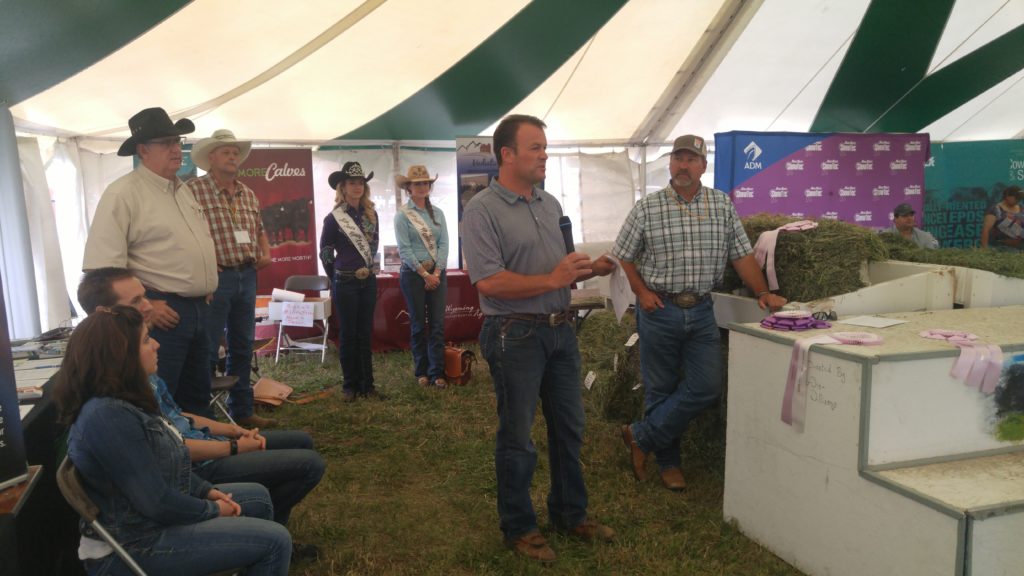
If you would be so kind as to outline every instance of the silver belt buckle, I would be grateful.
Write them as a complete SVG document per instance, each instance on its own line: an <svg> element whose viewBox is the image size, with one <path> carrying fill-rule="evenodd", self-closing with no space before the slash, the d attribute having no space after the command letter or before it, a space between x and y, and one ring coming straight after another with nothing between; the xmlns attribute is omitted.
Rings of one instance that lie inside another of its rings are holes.
<svg viewBox="0 0 1024 576"><path fill-rule="evenodd" d="M370 273L370 269L363 267L358 269L354 272L354 276L359 280L363 280L369 277Z"/></svg>
<svg viewBox="0 0 1024 576"><path fill-rule="evenodd" d="M682 308L691 308L697 305L701 301L701 297L697 294L693 292L681 292L675 296L674 300L677 305Z"/></svg>

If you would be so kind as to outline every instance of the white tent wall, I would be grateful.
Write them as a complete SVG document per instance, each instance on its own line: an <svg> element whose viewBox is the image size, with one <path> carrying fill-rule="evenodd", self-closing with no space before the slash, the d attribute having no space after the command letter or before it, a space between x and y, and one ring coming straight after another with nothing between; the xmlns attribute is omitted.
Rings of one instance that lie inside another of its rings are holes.
<svg viewBox="0 0 1024 576"><path fill-rule="evenodd" d="M43 331L70 324L71 309L64 279L64 271L57 232L58 228L53 203L37 139L19 137L17 141L25 196L26 222L28 226L36 288L36 300L40 327ZM21 337L35 335L30 333L22 333Z"/></svg>
<svg viewBox="0 0 1024 576"><path fill-rule="evenodd" d="M61 313L51 312L50 328L67 319L67 295L78 310L75 299L88 229L100 196L109 184L133 169L133 160L110 152L98 153L84 147L81 140L40 138L24 138L24 149L20 151L22 171L38 171L38 165L45 165L46 205L52 200L51 222L36 227L52 229L60 254L34 254L35 270L49 271L46 282L64 290L40 291L40 298L55 299L49 304ZM564 213L572 219L575 243L613 243L624 218L638 197L663 189L668 179L667 143L643 147L588 148L561 142L550 149L545 187L562 203ZM368 142L334 141L312 153L316 238L321 234L324 219L334 207L334 192L327 187L327 178L347 161L359 161L366 172L375 172L369 188L380 218L380 246L396 245L393 222L394 215L406 198L398 191L394 177L416 163L425 165L431 174L439 176L432 193L433 204L445 212L450 241L448 268L458 267L458 217L455 151L449 142L431 141L422 144L390 141ZM703 182L713 186L713 157ZM308 143L289 143L284 146L313 146ZM283 146L275 143L257 143L256 146Z"/></svg>

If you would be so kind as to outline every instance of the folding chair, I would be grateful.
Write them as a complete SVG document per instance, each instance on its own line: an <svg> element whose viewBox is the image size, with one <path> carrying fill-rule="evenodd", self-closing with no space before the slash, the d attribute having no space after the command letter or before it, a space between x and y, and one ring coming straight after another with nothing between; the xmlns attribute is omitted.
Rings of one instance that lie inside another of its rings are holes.
<svg viewBox="0 0 1024 576"><path fill-rule="evenodd" d="M222 413L232 424L236 424L229 412L226 403L228 397L231 389L238 381L240 377L233 375L226 375L222 376L216 376L212 378L211 385L211 396L210 405L214 406L219 409Z"/></svg>
<svg viewBox="0 0 1024 576"><path fill-rule="evenodd" d="M145 576L147 575L128 553L98 521L99 509L91 500L85 490L79 473L69 458L65 457L58 469L56 477L59 489L67 502L86 522L118 555L135 575Z"/></svg>
<svg viewBox="0 0 1024 576"><path fill-rule="evenodd" d="M284 285L285 290L306 292L314 290L318 296L320 291L330 289L330 280L327 276L304 275L294 275L287 278ZM279 329L276 343L275 364L279 359L281 350L292 350L309 352L311 351L301 347L289 345L282 346L282 340L287 336L284 332L284 323L279 321ZM328 329L326 317L322 321L323 336L320 345L322 364L326 356Z"/></svg>

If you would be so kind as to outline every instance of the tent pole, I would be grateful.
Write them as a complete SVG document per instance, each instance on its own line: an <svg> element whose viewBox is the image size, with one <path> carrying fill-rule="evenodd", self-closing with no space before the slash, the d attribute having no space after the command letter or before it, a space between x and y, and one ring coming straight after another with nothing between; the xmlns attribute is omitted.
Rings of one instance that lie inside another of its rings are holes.
<svg viewBox="0 0 1024 576"><path fill-rule="evenodd" d="M3 277L4 299L11 339L32 337L40 333L39 307L33 266L31 242L28 227L28 216L13 117L7 104L0 102L0 200L6 208L0 211L0 273Z"/></svg>

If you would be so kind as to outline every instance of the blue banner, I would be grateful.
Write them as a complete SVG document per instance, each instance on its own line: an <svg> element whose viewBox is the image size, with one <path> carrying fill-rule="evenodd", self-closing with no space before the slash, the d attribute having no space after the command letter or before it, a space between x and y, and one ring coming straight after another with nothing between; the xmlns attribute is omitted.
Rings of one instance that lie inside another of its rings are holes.
<svg viewBox="0 0 1024 576"><path fill-rule="evenodd" d="M975 247L980 245L980 238L985 211L1001 200L1003 190L1010 185L1024 186L1024 141L1019 140L944 143L935 145L925 171L925 214L922 227L939 239L941 247Z"/></svg>

